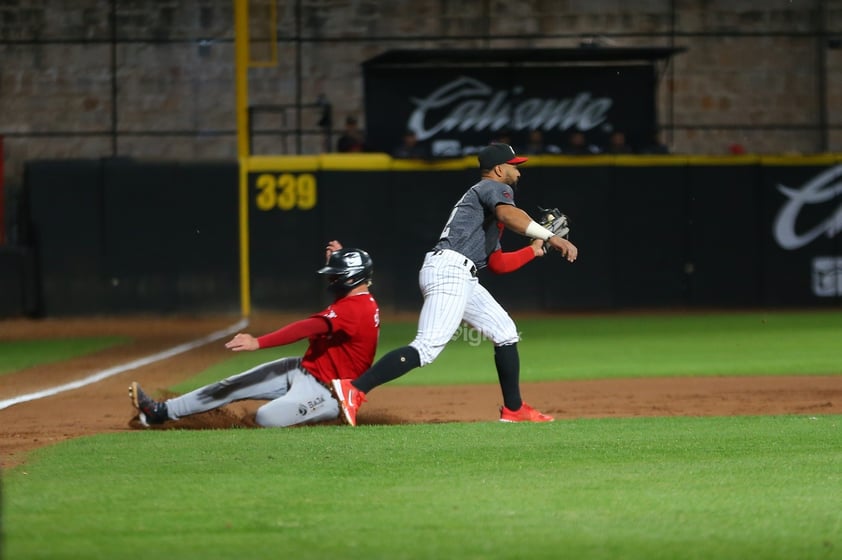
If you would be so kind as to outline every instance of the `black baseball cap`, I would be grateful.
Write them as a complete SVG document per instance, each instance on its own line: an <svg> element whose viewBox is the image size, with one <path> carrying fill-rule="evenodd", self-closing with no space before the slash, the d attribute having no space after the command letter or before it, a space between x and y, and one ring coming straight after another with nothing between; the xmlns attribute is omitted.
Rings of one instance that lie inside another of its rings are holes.
<svg viewBox="0 0 842 560"><path fill-rule="evenodd" d="M493 143L479 151L478 155L479 165L480 169L491 169L496 166L505 163L516 165L527 161L529 158L517 156L514 150L510 145L502 143Z"/></svg>

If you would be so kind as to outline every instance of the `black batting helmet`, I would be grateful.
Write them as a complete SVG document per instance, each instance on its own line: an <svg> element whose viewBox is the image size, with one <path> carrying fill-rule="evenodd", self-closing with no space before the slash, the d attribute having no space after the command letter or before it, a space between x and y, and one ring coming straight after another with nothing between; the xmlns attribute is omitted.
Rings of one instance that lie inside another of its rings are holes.
<svg viewBox="0 0 842 560"><path fill-rule="evenodd" d="M363 283L371 280L373 272L373 261L366 251L354 248L344 248L332 253L326 265L317 271L318 275L327 275L330 281L328 288L338 293L344 293Z"/></svg>

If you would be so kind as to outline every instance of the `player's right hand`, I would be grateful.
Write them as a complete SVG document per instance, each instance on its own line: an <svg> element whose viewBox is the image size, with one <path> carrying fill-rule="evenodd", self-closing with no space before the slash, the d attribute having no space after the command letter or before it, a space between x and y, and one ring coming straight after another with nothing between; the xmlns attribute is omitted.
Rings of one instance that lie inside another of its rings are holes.
<svg viewBox="0 0 842 560"><path fill-rule="evenodd" d="M239 333L224 345L229 349L233 351L250 351L259 349L259 344L256 338L249 334L243 333Z"/></svg>
<svg viewBox="0 0 842 560"><path fill-rule="evenodd" d="M530 244L530 248L531 247L536 257L543 257L546 253L544 247L545 241L540 239L533 239Z"/></svg>
<svg viewBox="0 0 842 560"><path fill-rule="evenodd" d="M337 251L343 248L342 244L337 240L332 240L327 243L326 248L326 262L329 260L333 252Z"/></svg>
<svg viewBox="0 0 842 560"><path fill-rule="evenodd" d="M578 248L568 240L558 236L553 236L547 240L547 243L554 249L560 252L565 259L572 263L577 259L578 253Z"/></svg>

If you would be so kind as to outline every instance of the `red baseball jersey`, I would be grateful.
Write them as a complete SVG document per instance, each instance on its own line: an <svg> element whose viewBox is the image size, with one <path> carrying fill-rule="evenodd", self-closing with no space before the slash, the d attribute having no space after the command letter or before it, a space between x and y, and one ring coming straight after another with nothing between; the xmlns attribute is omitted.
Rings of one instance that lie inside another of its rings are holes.
<svg viewBox="0 0 842 560"><path fill-rule="evenodd" d="M324 310L311 316L327 319L331 326L331 331L326 334L309 338L309 346L302 359L302 367L322 382L329 384L331 380L345 378L354 379L358 377L370 367L375 355L378 341L380 325L379 309L375 300L371 294L366 292L358 294L342 297Z"/></svg>

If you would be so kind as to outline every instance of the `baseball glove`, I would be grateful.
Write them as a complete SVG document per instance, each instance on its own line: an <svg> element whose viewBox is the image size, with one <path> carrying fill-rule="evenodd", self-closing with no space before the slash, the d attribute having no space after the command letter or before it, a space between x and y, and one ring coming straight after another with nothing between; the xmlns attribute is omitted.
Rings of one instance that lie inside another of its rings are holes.
<svg viewBox="0 0 842 560"><path fill-rule="evenodd" d="M537 206L540 213L538 223L543 227L549 230L558 236L567 239L569 238L570 227L568 217L556 208L551 209L547 209ZM550 248L549 244L545 243L543 247L545 255Z"/></svg>

